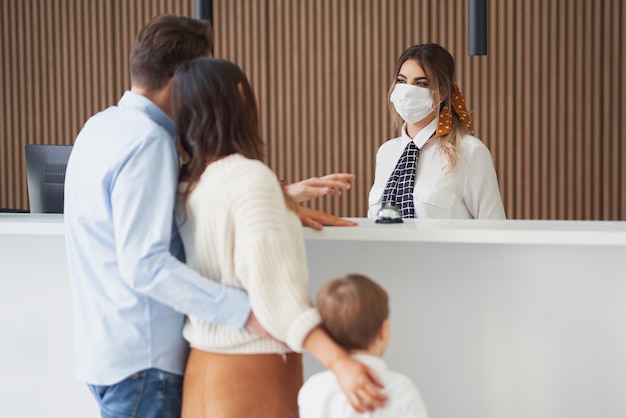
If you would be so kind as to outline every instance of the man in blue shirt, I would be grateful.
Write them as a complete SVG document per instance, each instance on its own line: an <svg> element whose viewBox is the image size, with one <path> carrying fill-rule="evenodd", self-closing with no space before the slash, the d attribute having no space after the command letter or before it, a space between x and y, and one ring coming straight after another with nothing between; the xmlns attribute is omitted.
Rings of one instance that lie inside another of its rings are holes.
<svg viewBox="0 0 626 418"><path fill-rule="evenodd" d="M218 284L200 275L173 256L182 254L182 246L173 220L179 164L175 141L176 129L172 120L170 99L173 74L178 65L189 59L211 54L213 35L210 23L185 17L161 15L144 27L137 36L130 58L131 87L117 104L91 117L78 135L67 168L65 188L65 221L68 264L73 287L75 339L75 376L87 384L98 402L103 417L180 417L182 379L188 348L182 337L184 314L194 315L208 321L247 329L260 335L267 336L252 314L245 291ZM332 175L327 178L306 180L293 188L305 199L328 193L336 194L348 188L351 177ZM351 223L320 212L305 210L300 217L306 225L320 229L322 224L346 225Z"/></svg>
<svg viewBox="0 0 626 418"><path fill-rule="evenodd" d="M138 34L131 55L131 90L126 92L118 104L95 115L87 121L77 138L67 168L65 190L65 220L68 263L74 294L76 377L87 383L100 405L102 416L179 416L183 372L188 348L181 334L185 314L197 315L210 321L240 328L253 321L247 296L242 290L222 286L201 276L171 254L181 254L182 245L173 222L173 216L178 178L178 156L174 141L176 130L170 115L171 78L177 66L186 60L210 53L212 46L212 30L210 25L190 18L164 15L155 19ZM164 386L167 397L160 396Z"/></svg>

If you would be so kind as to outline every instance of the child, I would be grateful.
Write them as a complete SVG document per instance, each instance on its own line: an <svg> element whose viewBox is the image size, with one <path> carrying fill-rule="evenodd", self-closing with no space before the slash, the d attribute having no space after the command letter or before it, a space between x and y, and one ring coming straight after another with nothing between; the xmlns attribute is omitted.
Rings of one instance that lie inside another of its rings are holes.
<svg viewBox="0 0 626 418"><path fill-rule="evenodd" d="M346 397L342 392L333 373L325 370L309 378L299 392L298 401L300 418L349 418L353 417L428 418L425 406L417 387L406 376L389 370L381 357L386 349L389 341L389 318L388 295L382 287L367 277L356 274L352 274L330 281L321 288L317 296L317 306L323 322L323 329L354 357L374 370L383 381L388 399L386 407L378 409L370 414L359 414L352 409Z"/></svg>

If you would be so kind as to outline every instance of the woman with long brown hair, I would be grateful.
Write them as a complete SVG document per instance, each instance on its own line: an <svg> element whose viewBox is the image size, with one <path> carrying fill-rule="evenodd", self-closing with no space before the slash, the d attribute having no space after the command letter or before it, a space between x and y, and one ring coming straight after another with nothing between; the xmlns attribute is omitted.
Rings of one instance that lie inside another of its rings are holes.
<svg viewBox="0 0 626 418"><path fill-rule="evenodd" d="M234 64L221 59L198 58L181 66L175 73L172 97L174 119L178 128L183 160L180 181L180 230L189 264L203 274L224 284L245 289L248 293L251 307L259 322L275 340L259 337L244 330L238 330L191 317L187 319L183 333L191 346L183 386L183 417L272 417L298 417L297 394L303 380L300 350L307 349L324 365L336 374L352 404L359 411L371 410L385 402L378 389L379 380L368 368L353 360L320 327L320 315L313 307L307 289L307 266L302 229L292 201L283 192L276 176L263 162L265 147L260 136L256 99L243 72Z"/></svg>
<svg viewBox="0 0 626 418"><path fill-rule="evenodd" d="M413 45L403 52L397 62L389 95L390 107L397 121L403 121L401 135L384 143L377 152L375 181L370 191L368 217L375 217L382 206L396 206L401 212L403 218L439 218L504 219L505 215L491 154L481 140L473 136L473 126L458 85L454 81L454 59L448 51L437 43Z"/></svg>

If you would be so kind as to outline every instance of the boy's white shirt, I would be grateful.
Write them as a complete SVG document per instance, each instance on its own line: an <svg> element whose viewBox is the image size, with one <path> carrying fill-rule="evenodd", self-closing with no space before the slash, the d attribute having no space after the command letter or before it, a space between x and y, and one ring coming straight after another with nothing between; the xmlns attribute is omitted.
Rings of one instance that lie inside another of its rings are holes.
<svg viewBox="0 0 626 418"><path fill-rule="evenodd" d="M405 375L389 370L384 360L379 357L363 354L358 354L351 356L373 369L378 374L386 387L382 390L389 398L385 407L376 409L374 412L358 413L353 409L341 389L334 375L331 371L320 372L310 377L305 383L299 392L298 401L300 418L428 418L428 414L422 398L415 384Z"/></svg>

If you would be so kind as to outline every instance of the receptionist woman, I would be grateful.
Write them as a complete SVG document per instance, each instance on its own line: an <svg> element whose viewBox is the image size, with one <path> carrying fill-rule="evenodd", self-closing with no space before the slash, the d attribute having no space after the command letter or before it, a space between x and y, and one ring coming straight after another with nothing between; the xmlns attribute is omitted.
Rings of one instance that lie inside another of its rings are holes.
<svg viewBox="0 0 626 418"><path fill-rule="evenodd" d="M505 219L505 213L500 194L495 169L490 152L480 139L473 136L472 124L460 91L454 80L454 60L451 54L440 45L431 43L412 46L403 52L397 62L393 82L389 94L390 106L396 116L404 121L400 136L384 143L377 151L375 181L370 191L368 217L375 217L382 206L394 205L399 209L403 218L434 218Z"/></svg>

